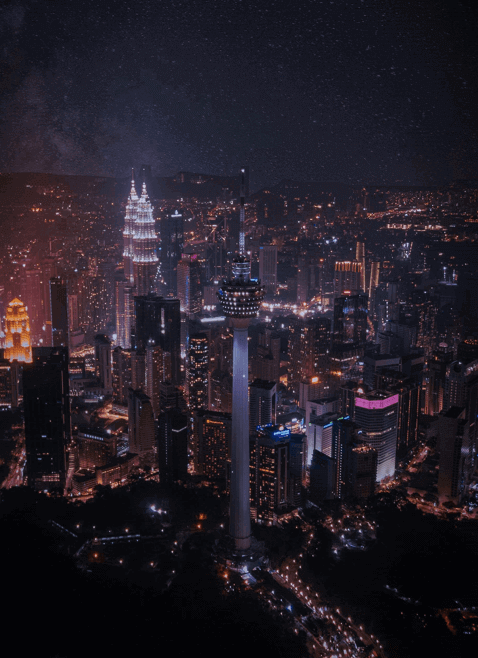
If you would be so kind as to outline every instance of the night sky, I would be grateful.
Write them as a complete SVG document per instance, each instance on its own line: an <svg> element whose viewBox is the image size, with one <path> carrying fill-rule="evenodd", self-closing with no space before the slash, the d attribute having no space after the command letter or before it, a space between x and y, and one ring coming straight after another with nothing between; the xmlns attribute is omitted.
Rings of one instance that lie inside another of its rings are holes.
<svg viewBox="0 0 478 658"><path fill-rule="evenodd" d="M93 0L4 0L0 9L0 170L5 171L40 171L71 174L127 175L130 167L150 163L156 175L171 175L181 170L209 173L235 173L242 164L250 165L252 189L286 178L321 181L430 183L477 177L478 91L478 10L474 1L334 0L251 1L189 0L152 1Z"/></svg>

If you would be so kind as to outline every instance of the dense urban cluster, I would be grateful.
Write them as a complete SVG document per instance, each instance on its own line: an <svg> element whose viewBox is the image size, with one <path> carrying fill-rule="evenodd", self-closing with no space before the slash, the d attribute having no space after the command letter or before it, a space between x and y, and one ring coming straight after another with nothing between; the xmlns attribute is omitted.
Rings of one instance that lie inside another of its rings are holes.
<svg viewBox="0 0 478 658"><path fill-rule="evenodd" d="M0 404L4 434L2 454L4 490L22 485L75 506L75 525L59 516L50 527L74 546L76 563L83 569L105 562L119 568L140 544L144 564L166 590L174 578L185 538L204 529L216 533L215 564L245 577L228 583L227 592L254 591L270 613L286 619L314 656L385 656L382 643L323 596L310 574L326 540L330 543L330 560L340 560L343 552L366 553L380 531L380 504L434 516L438 524L477 520L478 482L476 471L478 396L478 277L476 269L478 186L463 180L447 187L353 186L290 181L250 194L247 168L237 178L181 172L171 178L157 178L145 164L131 180L34 174L0 175L0 221L5 239L0 246ZM142 529L135 522L85 531L81 510L108 488L129 490L140 482L159 488L163 500L151 499ZM442 615L452 632L474 633L478 625L472 602L448 608ZM292 551L276 564L268 552L276 528L288 533L295 523L302 529ZM233 451L238 431L247 434L247 504L233 504L244 492L234 480L241 457ZM175 527L174 501L196 495L206 496L204 507ZM231 533L237 549L243 547L249 566L227 550L227 500L231 497L231 524L241 525L248 538ZM250 523L257 538L250 544Z"/></svg>

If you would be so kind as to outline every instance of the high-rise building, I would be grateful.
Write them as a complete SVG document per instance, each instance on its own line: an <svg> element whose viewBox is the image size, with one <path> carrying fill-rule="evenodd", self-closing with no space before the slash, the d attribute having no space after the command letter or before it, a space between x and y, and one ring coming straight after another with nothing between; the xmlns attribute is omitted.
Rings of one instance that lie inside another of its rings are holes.
<svg viewBox="0 0 478 658"><path fill-rule="evenodd" d="M136 190L134 178L134 171L132 171L131 189L126 206L125 220L123 234L123 254L124 274L127 281L130 285L134 285L134 272L133 265L134 249L133 242L138 203L139 199Z"/></svg>
<svg viewBox="0 0 478 658"><path fill-rule="evenodd" d="M141 391L129 388L128 411L129 433L129 452L140 455L153 451L155 446L155 427L152 406L149 397Z"/></svg>
<svg viewBox="0 0 478 658"><path fill-rule="evenodd" d="M360 289L361 292L366 292L365 279L366 267L365 250L365 246L364 242L357 241L356 246L356 255L355 260L361 264L361 268Z"/></svg>
<svg viewBox="0 0 478 658"><path fill-rule="evenodd" d="M95 349L95 374L99 381L100 386L105 392L105 394L110 394L113 392L112 373L112 362L111 358L112 354L111 347L111 340L105 335L101 334L97 334L94 339Z"/></svg>
<svg viewBox="0 0 478 658"><path fill-rule="evenodd" d="M15 374L15 364L9 362L9 360L1 358L0 361L0 410L5 409L9 409L17 406L15 399L15 384L14 380Z"/></svg>
<svg viewBox="0 0 478 658"><path fill-rule="evenodd" d="M362 263L358 261L350 261L335 261L334 288L334 295L338 297L344 295L356 295L361 293L362 289L361 283L362 281Z"/></svg>
<svg viewBox="0 0 478 658"><path fill-rule="evenodd" d="M258 426L262 426L271 424L275 426L276 420L277 396L277 387L275 382L256 379L250 384L249 391L250 414L249 415L249 429L251 434L255 432Z"/></svg>
<svg viewBox="0 0 478 658"><path fill-rule="evenodd" d="M161 219L160 231L161 235L161 271L165 283L166 293L169 296L177 296L177 269L180 258L184 248L183 214L176 210L172 213L170 213Z"/></svg>
<svg viewBox="0 0 478 658"><path fill-rule="evenodd" d="M50 278L50 301L51 315L52 343L53 347L69 347L68 336L68 303L67 284L58 277Z"/></svg>
<svg viewBox="0 0 478 658"><path fill-rule="evenodd" d="M189 403L189 409L193 412L200 409L204 409L208 408L209 389L209 342L206 333L201 333L190 337L189 341L187 371L187 384Z"/></svg>
<svg viewBox="0 0 478 658"><path fill-rule="evenodd" d="M376 391L368 394L356 393L354 403L354 419L361 431L360 438L368 444L377 450L377 483L388 476L393 476L395 472L396 460L399 395Z"/></svg>
<svg viewBox="0 0 478 658"><path fill-rule="evenodd" d="M32 346L39 346L44 337L44 333L42 328L43 322L41 272L39 268L32 268L25 269L23 279L21 283L21 298L25 305L30 319L30 329Z"/></svg>
<svg viewBox="0 0 478 658"><path fill-rule="evenodd" d="M153 290L153 284L157 272L158 260L156 252L156 246L157 240L155 230L155 221L153 215L153 209L148 196L145 183L143 183L141 196L136 207L136 217L134 223L133 248L133 267L136 292L138 296L149 295Z"/></svg>
<svg viewBox="0 0 478 658"><path fill-rule="evenodd" d="M319 395L326 394L326 389L328 378L328 356L330 348L330 321L327 317L319 317L312 318L291 318L289 324L289 338L288 345L291 381L294 388L298 393L300 383L315 384L321 386Z"/></svg>
<svg viewBox="0 0 478 658"><path fill-rule="evenodd" d="M277 516L286 511L290 504L289 490L290 486L289 444L290 438L290 430L282 429L278 426L260 428L257 432L252 444L250 467L251 496L255 510L257 521L267 525L272 525L276 520Z"/></svg>
<svg viewBox="0 0 478 658"><path fill-rule="evenodd" d="M274 296L277 290L277 267L278 249L276 245L264 245L259 248L259 277L265 289L265 295Z"/></svg>
<svg viewBox="0 0 478 658"><path fill-rule="evenodd" d="M46 256L41 262L41 282L42 304L42 319L43 341L43 346L52 346L51 310L50 279L56 277L57 273L57 260L52 256Z"/></svg>
<svg viewBox="0 0 478 658"><path fill-rule="evenodd" d="M201 300L200 277L199 259L197 254L183 254L177 265L177 295L180 301L180 310L187 316L200 313L201 309Z"/></svg>
<svg viewBox="0 0 478 658"><path fill-rule="evenodd" d="M177 407L163 411L159 416L158 421L158 447L159 469L161 482L170 482L185 481L188 473L188 424L187 415Z"/></svg>
<svg viewBox="0 0 478 658"><path fill-rule="evenodd" d="M132 370L131 359L132 355L131 351L122 349L120 346L113 350L112 357L112 368L113 372L112 376L113 396L114 405L120 405L123 407L128 405L128 391L132 386Z"/></svg>
<svg viewBox="0 0 478 658"><path fill-rule="evenodd" d="M26 308L22 302L16 297L9 304L6 310L5 325L5 350L4 357L11 362L16 361L24 363L32 363L32 351L30 333L30 323Z"/></svg>
<svg viewBox="0 0 478 658"><path fill-rule="evenodd" d="M231 443L232 423L231 414L205 410L201 409L194 414L194 421L195 433L193 451L193 458L198 472L208 479L216 481L226 482L228 467L231 457Z"/></svg>
<svg viewBox="0 0 478 658"><path fill-rule="evenodd" d="M126 349L131 349L131 341L132 327L134 323L134 301L133 303L134 288L124 275L122 271L115 279L115 299L116 321L116 345Z"/></svg>
<svg viewBox="0 0 478 658"><path fill-rule="evenodd" d="M308 301L309 297L309 257L306 255L302 255L298 257L297 274L297 304L301 304Z"/></svg>
<svg viewBox="0 0 478 658"><path fill-rule="evenodd" d="M34 347L32 363L24 366L23 377L25 429L26 471L28 485L38 490L64 489L66 482L66 453L71 434L70 419L68 356L68 348Z"/></svg>
<svg viewBox="0 0 478 658"><path fill-rule="evenodd" d="M446 411L440 412L438 422L438 435L437 448L440 456L439 460L438 493L442 502L449 501L460 503L467 492L469 483L473 468L472 444L470 440L470 424L466 417L466 409L462 407L452 407Z"/></svg>
<svg viewBox="0 0 478 658"><path fill-rule="evenodd" d="M170 377L167 376L165 367L165 379L169 379L175 385L180 385L180 303L178 299L165 298L152 295L140 296L134 298L136 324L135 345L136 350L144 351L147 346L160 346L163 351L163 358L166 359L168 354L170 361Z"/></svg>
<svg viewBox="0 0 478 658"><path fill-rule="evenodd" d="M145 392L151 400L154 416L156 419L160 412L160 383L164 381L164 356L162 348L158 345L147 345L145 352Z"/></svg>
<svg viewBox="0 0 478 658"><path fill-rule="evenodd" d="M380 282L380 269L381 265L380 261L372 261L370 267L370 276L368 288L369 309L372 319L375 319L375 291L378 286Z"/></svg>
<svg viewBox="0 0 478 658"><path fill-rule="evenodd" d="M233 344L233 387L232 420L231 473L230 514L230 533L234 542L235 550L239 553L247 553L251 544L251 530L249 480L249 416L248 393L248 327L250 320L256 316L264 295L263 289L259 281L250 279L251 264L246 255L244 227L244 180L245 170L242 169L241 204L239 235L239 254L233 261L232 278L224 281L217 295L224 314L231 319L234 333Z"/></svg>

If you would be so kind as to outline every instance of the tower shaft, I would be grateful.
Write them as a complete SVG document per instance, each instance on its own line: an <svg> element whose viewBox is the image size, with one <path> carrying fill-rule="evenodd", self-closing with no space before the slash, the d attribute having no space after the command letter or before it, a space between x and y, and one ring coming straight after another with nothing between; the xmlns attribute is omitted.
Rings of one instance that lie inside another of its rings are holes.
<svg viewBox="0 0 478 658"><path fill-rule="evenodd" d="M248 393L248 331L249 319L233 319L233 384L232 417L231 470L230 519L230 533L234 541L236 550L247 551L250 546L251 525L250 516L249 453L249 416Z"/></svg>

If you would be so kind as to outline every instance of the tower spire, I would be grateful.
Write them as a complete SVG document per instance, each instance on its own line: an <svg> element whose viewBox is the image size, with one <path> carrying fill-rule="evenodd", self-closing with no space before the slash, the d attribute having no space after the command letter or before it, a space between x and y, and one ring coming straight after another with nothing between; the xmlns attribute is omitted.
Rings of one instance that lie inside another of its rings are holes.
<svg viewBox="0 0 478 658"><path fill-rule="evenodd" d="M245 219L245 170L243 167L241 170L240 203L239 230L239 256L245 256L245 235L244 231Z"/></svg>

